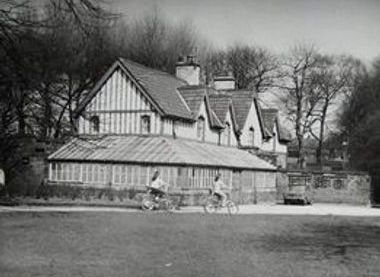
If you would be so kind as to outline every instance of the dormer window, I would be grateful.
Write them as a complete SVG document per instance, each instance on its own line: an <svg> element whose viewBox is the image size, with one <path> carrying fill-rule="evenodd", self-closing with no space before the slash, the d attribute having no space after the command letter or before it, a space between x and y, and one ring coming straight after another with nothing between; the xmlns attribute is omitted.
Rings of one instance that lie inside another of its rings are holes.
<svg viewBox="0 0 380 277"><path fill-rule="evenodd" d="M99 116L94 115L96 116L91 116L90 120L90 124L91 132L94 133L99 133L100 127L100 123Z"/></svg>
<svg viewBox="0 0 380 277"><path fill-rule="evenodd" d="M151 130L150 118L151 117L147 115L143 115L142 117L141 115L141 133L144 134L149 134Z"/></svg>
<svg viewBox="0 0 380 277"><path fill-rule="evenodd" d="M202 141L206 140L205 139L205 120L203 116L201 116L198 118L197 125L197 138Z"/></svg>
<svg viewBox="0 0 380 277"><path fill-rule="evenodd" d="M253 127L250 127L249 130L249 144L250 146L254 146L255 142L255 131Z"/></svg>

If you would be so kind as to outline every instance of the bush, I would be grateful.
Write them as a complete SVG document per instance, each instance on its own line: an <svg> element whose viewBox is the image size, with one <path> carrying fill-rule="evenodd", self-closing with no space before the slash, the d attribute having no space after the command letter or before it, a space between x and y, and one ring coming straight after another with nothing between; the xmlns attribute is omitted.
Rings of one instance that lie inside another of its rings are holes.
<svg viewBox="0 0 380 277"><path fill-rule="evenodd" d="M120 202L124 202L127 199L132 199L138 201L137 196L141 195L141 191L135 188L128 189L116 190L109 185L105 187L101 188L89 187L85 187L78 184L70 184L60 185L52 183L50 184L41 183L41 184L36 190L35 194L34 194L37 199L42 198L46 200L53 197L57 198L66 199L73 201L79 199L89 202L93 200L99 200L114 201L118 199Z"/></svg>

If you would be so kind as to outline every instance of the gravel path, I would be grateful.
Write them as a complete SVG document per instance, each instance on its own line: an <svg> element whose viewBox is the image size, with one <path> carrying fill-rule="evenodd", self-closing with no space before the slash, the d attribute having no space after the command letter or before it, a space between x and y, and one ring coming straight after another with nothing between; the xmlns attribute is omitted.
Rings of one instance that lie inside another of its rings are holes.
<svg viewBox="0 0 380 277"><path fill-rule="evenodd" d="M314 204L310 206L280 205L266 205L261 204L257 205L243 205L239 206L239 214L273 214L296 215L329 215L352 216L357 216L380 217L380 209L367 206L358 206L326 204ZM49 207L33 206L16 206L14 207L0 206L0 212L133 212L137 213L142 211L136 209L108 207L67 207L53 206ZM204 212L202 207L182 207L179 211L175 211L175 213L202 213ZM219 213L226 213L227 211L222 209Z"/></svg>

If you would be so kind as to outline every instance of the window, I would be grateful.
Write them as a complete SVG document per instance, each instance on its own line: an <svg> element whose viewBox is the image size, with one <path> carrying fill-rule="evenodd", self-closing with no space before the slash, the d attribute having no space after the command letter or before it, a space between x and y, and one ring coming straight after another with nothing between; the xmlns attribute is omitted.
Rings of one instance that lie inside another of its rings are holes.
<svg viewBox="0 0 380 277"><path fill-rule="evenodd" d="M273 150L275 153L276 149L276 141L277 139L275 131L273 134Z"/></svg>
<svg viewBox="0 0 380 277"><path fill-rule="evenodd" d="M197 125L197 138L201 140L202 141L206 140L205 139L205 120L203 116L201 116L198 118Z"/></svg>
<svg viewBox="0 0 380 277"><path fill-rule="evenodd" d="M150 118L150 116L146 115L142 116L141 117L141 133L144 134L149 134L151 129Z"/></svg>
<svg viewBox="0 0 380 277"><path fill-rule="evenodd" d="M100 127L100 123L99 118L98 116L92 116L90 119L90 131L96 133L98 133L100 128L98 127Z"/></svg>
<svg viewBox="0 0 380 277"><path fill-rule="evenodd" d="M255 137L254 139L255 134L254 129L253 127L250 127L249 132L249 142L250 146L254 146L255 142Z"/></svg>
<svg viewBox="0 0 380 277"><path fill-rule="evenodd" d="M57 165L56 163L52 163L52 171L51 171L52 173L51 180L56 181L57 181Z"/></svg>

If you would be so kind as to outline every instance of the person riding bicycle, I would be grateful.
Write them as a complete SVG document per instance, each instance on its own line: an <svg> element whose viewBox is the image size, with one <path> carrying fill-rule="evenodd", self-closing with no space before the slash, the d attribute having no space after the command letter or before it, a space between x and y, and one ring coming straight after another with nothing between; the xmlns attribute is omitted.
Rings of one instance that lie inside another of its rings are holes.
<svg viewBox="0 0 380 277"><path fill-rule="evenodd" d="M213 184L213 189L212 191L213 195L217 196L220 201L221 201L223 207L224 206L225 206L227 198L226 192L225 194L223 191L223 189L228 189L228 188L221 179L220 180L221 175L219 172L215 177Z"/></svg>
<svg viewBox="0 0 380 277"><path fill-rule="evenodd" d="M168 184L161 180L163 179L160 178L160 174L158 170L156 170L153 175L151 184L148 186L150 194L152 194L155 198L157 200L161 199L161 198L167 194L168 186Z"/></svg>

